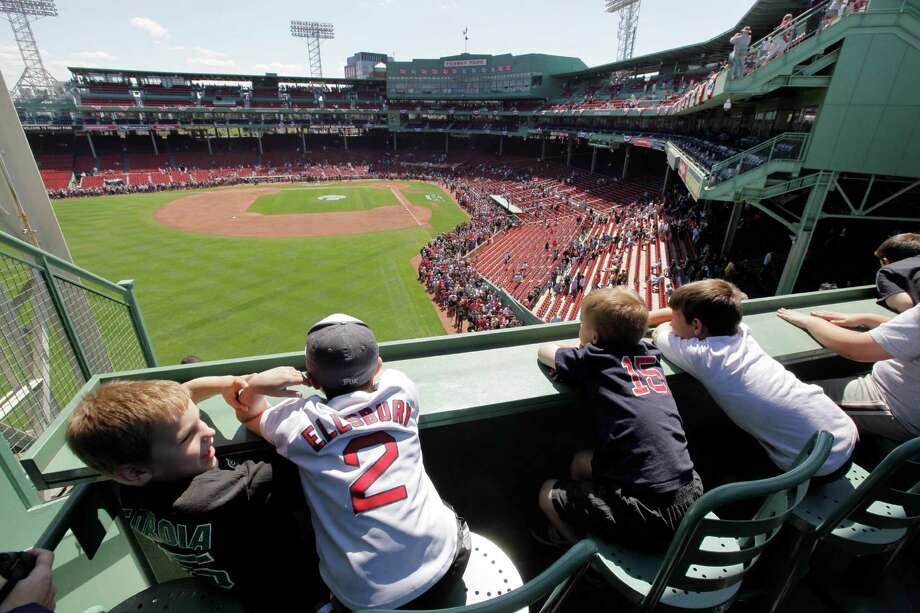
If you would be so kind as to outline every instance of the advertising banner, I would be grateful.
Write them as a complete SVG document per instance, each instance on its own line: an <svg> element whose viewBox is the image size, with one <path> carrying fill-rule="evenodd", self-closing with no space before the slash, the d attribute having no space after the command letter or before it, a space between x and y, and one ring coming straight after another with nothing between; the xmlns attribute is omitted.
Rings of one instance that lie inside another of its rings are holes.
<svg viewBox="0 0 920 613"><path fill-rule="evenodd" d="M487 59L468 59L466 60L448 60L444 62L444 67L447 68L468 67L473 66L487 66Z"/></svg>

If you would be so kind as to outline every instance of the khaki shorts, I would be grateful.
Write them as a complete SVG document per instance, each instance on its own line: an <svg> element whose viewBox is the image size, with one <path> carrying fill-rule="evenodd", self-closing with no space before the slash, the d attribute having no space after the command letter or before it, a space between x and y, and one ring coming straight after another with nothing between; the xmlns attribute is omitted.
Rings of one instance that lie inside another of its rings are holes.
<svg viewBox="0 0 920 613"><path fill-rule="evenodd" d="M882 393L869 374L859 377L853 377L813 381L813 383L823 388L824 392L852 418L860 432L879 436L900 442L912 439L916 436L904 427L891 412Z"/></svg>

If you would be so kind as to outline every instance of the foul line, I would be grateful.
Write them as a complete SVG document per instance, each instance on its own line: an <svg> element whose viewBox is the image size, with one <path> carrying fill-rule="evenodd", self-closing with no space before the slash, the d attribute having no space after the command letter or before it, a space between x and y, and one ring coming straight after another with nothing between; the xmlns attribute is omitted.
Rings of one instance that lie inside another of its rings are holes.
<svg viewBox="0 0 920 613"><path fill-rule="evenodd" d="M390 190L394 195L407 212L413 219L417 225L421 227L423 225L417 218L411 210L409 204L401 193L397 188L390 188Z"/></svg>

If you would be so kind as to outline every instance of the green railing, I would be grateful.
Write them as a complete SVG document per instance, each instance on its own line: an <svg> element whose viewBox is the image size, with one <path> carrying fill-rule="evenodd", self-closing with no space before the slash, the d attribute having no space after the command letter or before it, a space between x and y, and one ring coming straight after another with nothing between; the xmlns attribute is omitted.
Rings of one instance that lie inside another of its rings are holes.
<svg viewBox="0 0 920 613"><path fill-rule="evenodd" d="M83 385L95 374L157 366L156 359L135 298L131 281L113 283L0 231L0 431L14 452L22 451L41 434Z"/></svg>
<svg viewBox="0 0 920 613"><path fill-rule="evenodd" d="M708 172L705 184L708 188L775 160L794 161L800 161L804 159L806 149L809 138L809 133L802 133L789 132L780 135L733 156L712 166Z"/></svg>

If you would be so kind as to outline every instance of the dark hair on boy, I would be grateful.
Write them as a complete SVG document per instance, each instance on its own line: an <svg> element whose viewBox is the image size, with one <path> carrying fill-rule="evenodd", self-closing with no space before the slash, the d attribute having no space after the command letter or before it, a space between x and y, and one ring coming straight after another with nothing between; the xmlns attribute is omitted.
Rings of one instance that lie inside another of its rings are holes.
<svg viewBox="0 0 920 613"><path fill-rule="evenodd" d="M893 262L920 255L920 234L914 233L901 233L893 236L885 240L878 248L874 254L879 260L886 258L889 262Z"/></svg>
<svg viewBox="0 0 920 613"><path fill-rule="evenodd" d="M720 279L707 279L686 284L675 290L669 299L669 308L680 312L689 324L695 319L699 319L710 336L729 336L736 333L742 317L742 304L743 294L733 283Z"/></svg>
<svg viewBox="0 0 920 613"><path fill-rule="evenodd" d="M588 322L596 332L601 346L633 346L638 344L646 332L648 325L648 308L635 292L624 287L620 286L594 290L583 299L580 310L581 319Z"/></svg>

